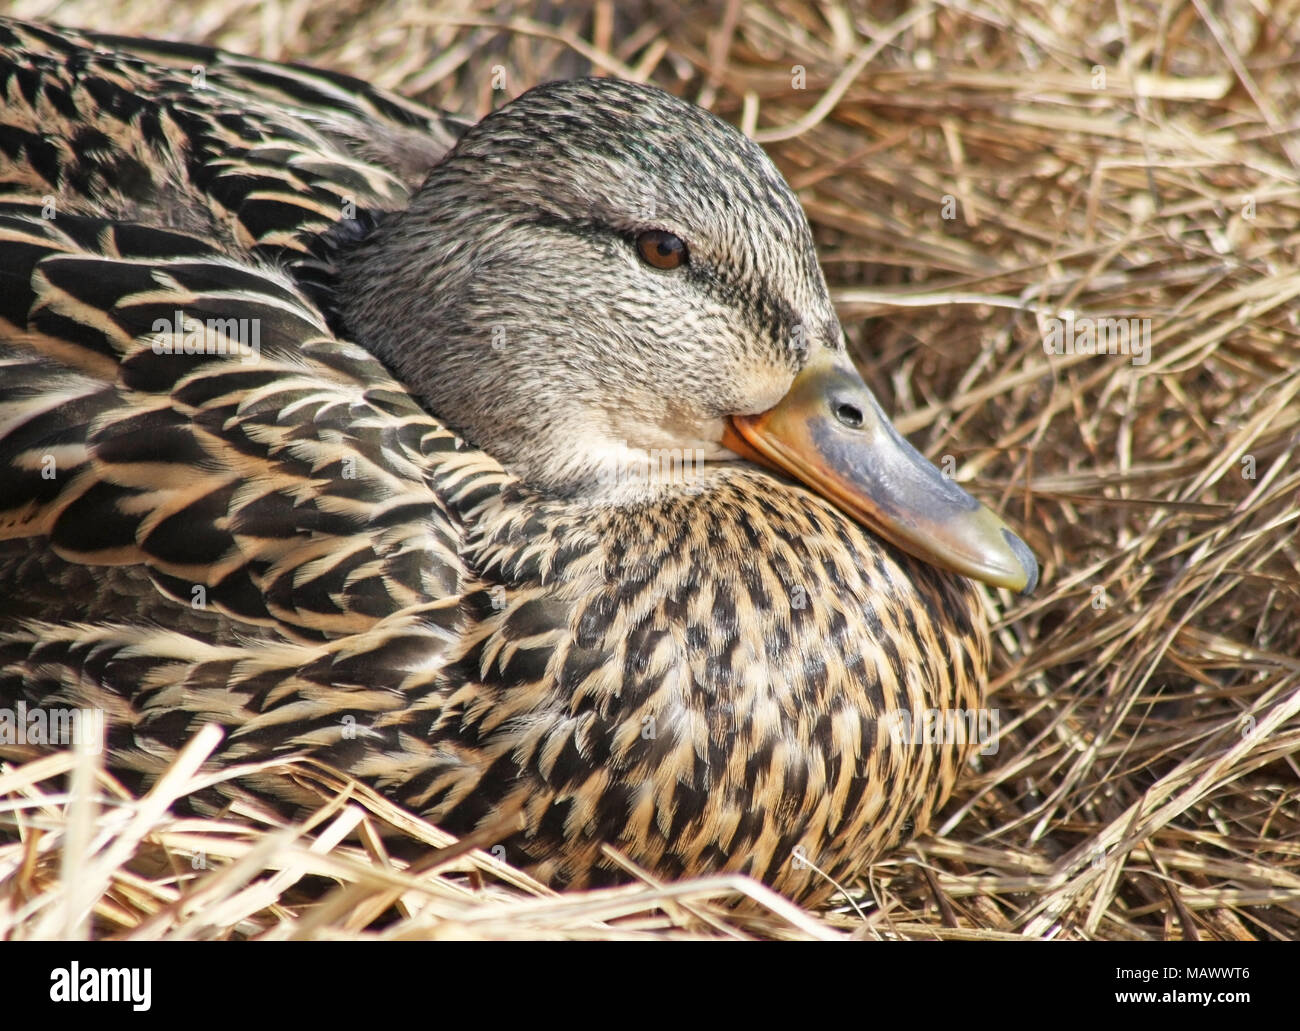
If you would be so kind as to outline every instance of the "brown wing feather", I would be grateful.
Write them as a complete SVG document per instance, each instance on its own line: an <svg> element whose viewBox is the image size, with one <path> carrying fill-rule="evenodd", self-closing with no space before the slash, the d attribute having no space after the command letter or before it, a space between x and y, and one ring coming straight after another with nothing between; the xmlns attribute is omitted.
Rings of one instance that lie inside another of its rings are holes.
<svg viewBox="0 0 1300 1031"><path fill-rule="evenodd" d="M201 74L205 83L243 97L255 97L308 122L355 157L390 170L412 188L421 183L431 169L474 122L429 108L350 76L320 69L256 59L205 46L87 33L86 38L105 48L145 58L158 65L180 69L194 79Z"/></svg>
<svg viewBox="0 0 1300 1031"><path fill-rule="evenodd" d="M458 553L460 527L439 487L439 477L504 476L479 452L458 453L456 437L422 410L365 350L336 338L287 276L238 264L180 235L68 216L50 221L19 214L0 219L0 262L14 285L28 272L27 311L9 295L0 329L0 455L4 456L0 502L0 537L43 538L69 564L144 566L159 591L181 606L212 610L233 621L307 640L362 631L396 610L456 594L466 573ZM217 353L184 353L197 345Z"/></svg>
<svg viewBox="0 0 1300 1031"><path fill-rule="evenodd" d="M289 260L306 255L317 235L359 211L399 207L464 129L458 121L371 88L348 96L346 78L233 57L216 50L174 44L120 41L0 20L0 196L45 206L46 214L72 212L197 232L233 256ZM324 101L309 119L305 112Z"/></svg>

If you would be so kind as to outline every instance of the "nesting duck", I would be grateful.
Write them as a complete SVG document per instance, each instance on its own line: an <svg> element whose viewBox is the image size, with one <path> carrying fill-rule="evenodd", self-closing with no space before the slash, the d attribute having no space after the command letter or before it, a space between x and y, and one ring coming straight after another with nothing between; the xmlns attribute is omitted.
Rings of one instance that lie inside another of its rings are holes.
<svg viewBox="0 0 1300 1031"><path fill-rule="evenodd" d="M0 704L93 705L107 712L112 766L148 780L203 723L226 728L220 763L307 753L363 780L455 834L498 829L507 857L559 887L616 880L604 843L661 876L740 870L811 902L924 824L950 792L970 745L921 745L885 730L893 716L980 707L989 657L984 613L971 578L1021 591L1036 581L1034 558L998 518L938 472L894 431L849 359L801 206L762 150L715 116L653 87L601 78L541 85L472 126L342 76L191 47L0 22ZM290 804L304 800L287 777L258 775L213 790Z"/></svg>

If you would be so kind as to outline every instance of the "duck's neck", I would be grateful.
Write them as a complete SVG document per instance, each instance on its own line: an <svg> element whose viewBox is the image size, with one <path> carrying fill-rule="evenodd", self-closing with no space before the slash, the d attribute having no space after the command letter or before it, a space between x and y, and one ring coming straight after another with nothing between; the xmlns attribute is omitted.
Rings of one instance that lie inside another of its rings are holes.
<svg viewBox="0 0 1300 1031"><path fill-rule="evenodd" d="M380 359L425 409L537 490L565 498L602 490L624 479L618 469L628 458L607 412L588 404L582 393L593 388L578 375L567 378L544 374L551 352L568 349L564 287L521 281L521 292L510 296L491 288L481 270L481 258L472 261L452 215L428 213L414 206L411 210L383 214L369 231L335 241L336 307L343 331ZM556 322L544 325L535 317L537 312L557 312Z"/></svg>

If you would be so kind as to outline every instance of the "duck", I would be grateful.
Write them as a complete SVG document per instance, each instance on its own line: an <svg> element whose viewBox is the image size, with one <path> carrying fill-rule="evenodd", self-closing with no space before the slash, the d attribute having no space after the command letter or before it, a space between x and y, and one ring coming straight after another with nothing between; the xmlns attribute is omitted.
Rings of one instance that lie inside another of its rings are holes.
<svg viewBox="0 0 1300 1031"><path fill-rule="evenodd" d="M726 121L655 86L604 77L540 84L475 122L435 111L347 76L184 44L124 38L0 19L0 705L92 707L107 717L106 762L122 776L149 783L205 723L225 730L212 768L304 755L348 774L451 833L479 843L559 889L595 888L627 878L618 855L658 878L742 873L813 905L920 831L949 796L976 743L961 736L922 743L897 729L909 721L981 710L991 655L983 584L1025 593L1038 581L1034 555L997 515L936 468L894 429L850 356L801 204L765 152ZM255 767L192 801L212 812L240 801L285 811L320 801L291 779ZM33 747L0 741L11 759Z"/></svg>

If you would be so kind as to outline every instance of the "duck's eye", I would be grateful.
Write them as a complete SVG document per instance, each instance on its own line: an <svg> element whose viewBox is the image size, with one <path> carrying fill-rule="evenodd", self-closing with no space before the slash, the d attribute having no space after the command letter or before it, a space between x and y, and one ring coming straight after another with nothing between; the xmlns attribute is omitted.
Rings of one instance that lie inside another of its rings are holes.
<svg viewBox="0 0 1300 1031"><path fill-rule="evenodd" d="M681 239L673 234L663 230L649 230L639 234L636 239L636 247L642 259L653 267L663 270L670 270L678 268L686 263L688 255L687 247Z"/></svg>

